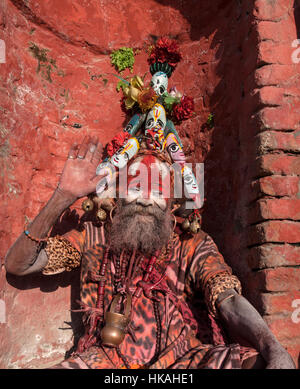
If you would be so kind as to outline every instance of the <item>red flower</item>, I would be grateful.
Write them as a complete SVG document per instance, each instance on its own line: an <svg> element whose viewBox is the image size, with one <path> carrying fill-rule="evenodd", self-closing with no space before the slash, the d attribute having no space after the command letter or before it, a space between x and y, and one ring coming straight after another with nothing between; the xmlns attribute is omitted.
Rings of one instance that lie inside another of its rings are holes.
<svg viewBox="0 0 300 389"><path fill-rule="evenodd" d="M156 45L152 50L148 59L148 61L150 65L156 62L160 62L162 63L167 62L171 67L175 68L177 64L181 59L182 57L180 52L179 51L178 44L174 41L165 37L160 39L159 39Z"/></svg>
<svg viewBox="0 0 300 389"><path fill-rule="evenodd" d="M130 136L130 134L126 132L121 132L118 134L107 144L106 149L107 154L111 157L112 156L120 149L129 138Z"/></svg>
<svg viewBox="0 0 300 389"><path fill-rule="evenodd" d="M172 109L172 117L175 122L181 122L181 121L189 119L192 115L194 111L194 102L193 98L186 96L182 96L182 97L179 103L174 105Z"/></svg>

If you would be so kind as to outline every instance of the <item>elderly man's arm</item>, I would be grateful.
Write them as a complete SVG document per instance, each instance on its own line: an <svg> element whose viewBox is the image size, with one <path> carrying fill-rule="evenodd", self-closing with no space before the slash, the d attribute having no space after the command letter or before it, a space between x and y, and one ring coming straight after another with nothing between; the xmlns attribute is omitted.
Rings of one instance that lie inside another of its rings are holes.
<svg viewBox="0 0 300 389"><path fill-rule="evenodd" d="M7 253L5 260L5 267L7 272L16 275L26 275L31 273L40 271L47 263L48 259L44 250L39 251L39 243L26 236L24 232L23 232L11 247ZM56 221L59 217L76 199L75 197L70 194L64 192L58 188L54 193L46 205L32 222L26 227L30 231L30 235L38 239L42 239L46 237Z"/></svg>
<svg viewBox="0 0 300 389"><path fill-rule="evenodd" d="M266 369L295 369L295 365L291 357L288 353L277 340L259 313L243 296L238 294L234 289L228 289L219 295L216 302L220 318L224 324L228 331L229 335L234 334L248 342L257 350L258 350L266 362Z"/></svg>
<svg viewBox="0 0 300 389"><path fill-rule="evenodd" d="M81 145L74 144L71 148L60 179L58 187L46 205L32 222L26 227L32 237L42 239L46 237L56 221L65 210L79 198L95 191L97 183L102 177L96 175L96 169L102 156L102 144L95 138L86 137ZM39 271L47 264L48 259L44 250L39 251L39 244L35 241L26 236L23 232L9 250L5 259L5 267L7 272L17 275L24 275Z"/></svg>

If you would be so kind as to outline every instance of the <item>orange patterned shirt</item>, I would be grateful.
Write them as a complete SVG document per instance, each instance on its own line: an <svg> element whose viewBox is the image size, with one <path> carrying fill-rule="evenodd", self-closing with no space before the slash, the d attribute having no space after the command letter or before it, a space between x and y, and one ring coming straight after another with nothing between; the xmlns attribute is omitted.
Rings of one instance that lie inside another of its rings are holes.
<svg viewBox="0 0 300 389"><path fill-rule="evenodd" d="M157 263L154 276L149 282L155 283L164 275L157 288L159 323L160 321L159 356L151 363L150 368L213 368L240 367L244 359L258 353L253 349L232 344L218 322L217 312L214 304L218 293L228 288L235 288L240 294L240 284L209 235L202 231L188 239L182 235L176 235L170 254L163 263ZM157 318L154 311L152 298L142 293L132 307L130 320L134 335L127 333L124 340L120 346L120 350L132 367L143 366L153 358L156 349L157 335ZM82 254L81 269L81 301L91 307L96 306L98 284L89 277L90 272L98 274L107 244L104 228L95 227L91 222L87 222L83 231L73 230L63 236ZM125 365L115 349L102 346L100 342L76 356L90 368L120 368ZM104 297L105 311L109 309L114 293L114 279L116 267L112 256L109 260L106 271L106 281ZM145 265L135 268L134 276L130 281L129 290L133 294L145 270ZM224 287L214 289L212 281L219 275L225 276L227 283Z"/></svg>

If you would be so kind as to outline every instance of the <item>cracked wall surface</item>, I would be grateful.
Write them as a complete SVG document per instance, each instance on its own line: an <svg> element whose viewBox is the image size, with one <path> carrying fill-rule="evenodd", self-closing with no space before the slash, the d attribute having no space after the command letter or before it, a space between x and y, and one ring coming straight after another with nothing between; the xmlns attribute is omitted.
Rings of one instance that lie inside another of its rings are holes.
<svg viewBox="0 0 300 389"><path fill-rule="evenodd" d="M6 43L6 63L0 63L0 178L2 206L0 212L0 254L2 262L8 248L22 231L25 223L33 218L49 198L56 186L69 148L73 142L82 140L85 134L96 133L104 144L123 128L126 118L120 107L120 95L116 90L117 79L109 57L113 50L126 46L137 50L133 74L149 74L147 63L147 48L156 37L165 35L178 40L183 57L169 83L196 100L196 116L178 128L189 162L205 162L205 204L202 226L216 241L226 260L241 279L244 293L262 314L275 334L297 362L300 349L300 333L296 301L300 299L299 210L299 80L296 47L291 44L299 35L298 3L290 0L267 1L243 2L239 1L157 0L90 0L44 0L3 0L0 6L0 38ZM68 311L77 307L79 273L75 272L48 277L39 275L16 277L6 274L2 266L0 277L0 300L5 302L6 314L4 323L0 320L1 368L46 367L63 359L80 330L80 317ZM62 221L57 227L58 232L72 227L82 215L79 201L68 216L68 226ZM209 113L214 113L214 126L206 126Z"/></svg>

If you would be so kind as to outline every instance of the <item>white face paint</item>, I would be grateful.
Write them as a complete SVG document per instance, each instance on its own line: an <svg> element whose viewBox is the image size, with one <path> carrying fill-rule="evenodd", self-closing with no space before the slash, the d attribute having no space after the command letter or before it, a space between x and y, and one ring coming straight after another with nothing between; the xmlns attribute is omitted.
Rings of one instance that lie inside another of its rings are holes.
<svg viewBox="0 0 300 389"><path fill-rule="evenodd" d="M198 194L199 192L199 188L194 175L191 169L187 166L185 166L183 170L183 174L184 184L189 195L190 194Z"/></svg>
<svg viewBox="0 0 300 389"><path fill-rule="evenodd" d="M155 158L155 159L150 166L147 164L147 157L138 157L130 166L128 170L128 193L125 197L125 203L130 203L136 201L140 204L147 206L156 205L163 210L167 208L167 198L169 197L170 175L169 177L170 172L167 166L162 162Z"/></svg>
<svg viewBox="0 0 300 389"><path fill-rule="evenodd" d="M128 141L125 145L125 146L120 148L111 158L111 164L120 169L124 168L129 160L138 152L139 148L139 143L137 139L138 138L133 137L128 140Z"/></svg>
<svg viewBox="0 0 300 389"><path fill-rule="evenodd" d="M146 129L145 133L147 133L147 130L151 130L150 129L155 131L160 130L158 129L164 130L166 125L166 114L165 110L163 106L159 104L155 104L154 106L149 113L146 119L145 129Z"/></svg>
<svg viewBox="0 0 300 389"><path fill-rule="evenodd" d="M120 169L121 169L125 167L129 159L128 155L126 152L122 154L117 154L117 153L112 157L111 162L112 164Z"/></svg>
<svg viewBox="0 0 300 389"><path fill-rule="evenodd" d="M167 91L168 87L168 79L167 75L163 72L158 72L154 74L151 80L150 85L154 90L158 96L160 96L164 94Z"/></svg>

